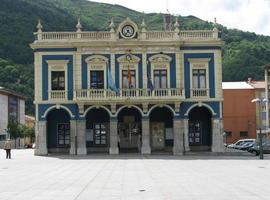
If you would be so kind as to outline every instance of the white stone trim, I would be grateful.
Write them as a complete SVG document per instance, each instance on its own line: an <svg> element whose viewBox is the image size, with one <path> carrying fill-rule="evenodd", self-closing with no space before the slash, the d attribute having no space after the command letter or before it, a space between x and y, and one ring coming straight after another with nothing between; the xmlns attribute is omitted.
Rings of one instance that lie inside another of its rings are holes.
<svg viewBox="0 0 270 200"><path fill-rule="evenodd" d="M123 70L127 70L127 65L129 65L130 69L131 70L135 70L136 81L136 85L135 88L138 88L139 84L138 67L138 63L140 62L140 58L134 55L130 55L131 57L131 59L129 63L126 59L126 55L123 55L118 58L117 57L117 61L119 64L119 82L120 88L123 88L122 77L122 72Z"/></svg>
<svg viewBox="0 0 270 200"><path fill-rule="evenodd" d="M90 75L91 71L103 71L104 87L104 89L107 89L107 70L108 58L104 57L106 56L98 55L93 55L86 58L85 61L87 64L87 80L88 80L87 84L87 88L90 89L90 84L91 80L90 79Z"/></svg>
<svg viewBox="0 0 270 200"><path fill-rule="evenodd" d="M154 80L154 70L160 70L165 69L167 72L167 88L170 88L170 63L172 59L170 56L162 54L158 54L150 57L149 60L151 64L151 77L153 84L154 85L155 85ZM165 67L160 67L162 65Z"/></svg>
<svg viewBox="0 0 270 200"><path fill-rule="evenodd" d="M145 115L141 109L142 108L137 107L139 106L133 105L124 105L119 108L118 109L115 114L115 116L118 116L119 112L125 108L130 108L131 107L135 108L141 113L141 117L145 116Z"/></svg>
<svg viewBox="0 0 270 200"><path fill-rule="evenodd" d="M67 67L69 60L48 60L46 61L48 64L48 90L51 91L52 91L51 80L51 75L53 71L64 71L65 83L65 89L64 91L68 91L68 80L67 71ZM48 92L48 96L50 100L51 99L50 92ZM67 100L67 95L68 93L66 92L65 100L66 98Z"/></svg>
<svg viewBox="0 0 270 200"><path fill-rule="evenodd" d="M88 107L84 112L82 116L81 114L81 117L85 117L90 110L94 108L98 108L96 109L101 108L107 111L110 117L112 116L111 112L110 111L107 107L103 106L100 106L95 105Z"/></svg>
<svg viewBox="0 0 270 200"><path fill-rule="evenodd" d="M153 110L158 107L166 107L167 108L172 112L173 116L173 117L177 116L174 110L171 106L164 104L158 104L153 106L149 109L149 110L147 114L147 116L151 116L150 115L152 111Z"/></svg>
<svg viewBox="0 0 270 200"><path fill-rule="evenodd" d="M70 117L70 118L74 118L75 117L69 109L65 106L57 104L57 105L52 106L47 109L41 117L42 118L46 118L48 113L52 110L55 109L61 109L61 108L65 110L69 113Z"/></svg>
<svg viewBox="0 0 270 200"><path fill-rule="evenodd" d="M195 104L194 104L191 106L189 108L184 115L184 116L188 116L190 111L195 107L198 107L196 106L201 107L203 106L209 109L213 116L217 114L217 112L216 114L212 108L210 108L212 107L204 103L200 102Z"/></svg>
<svg viewBox="0 0 270 200"><path fill-rule="evenodd" d="M188 60L190 64L190 89L209 89L209 61L212 59L204 59L198 58L200 59L195 58L197 59L188 59ZM193 85L193 70L196 69L204 69L206 70L205 72L206 77L205 75L206 82L206 88L194 88ZM192 91L190 95L192 98ZM209 96L209 93L208 94Z"/></svg>

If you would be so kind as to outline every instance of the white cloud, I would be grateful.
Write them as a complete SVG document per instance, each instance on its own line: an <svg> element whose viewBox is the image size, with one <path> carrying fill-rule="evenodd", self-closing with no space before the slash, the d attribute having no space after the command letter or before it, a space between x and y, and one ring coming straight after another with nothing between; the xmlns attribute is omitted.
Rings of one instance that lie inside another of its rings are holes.
<svg viewBox="0 0 270 200"><path fill-rule="evenodd" d="M183 16L189 15L193 15L200 18L204 20L211 21L216 17L219 23L228 27L229 28L235 28L247 31L255 32L259 34L270 35L270 0L95 0L93 1L121 5L137 11L148 13L153 12L160 12L165 13L167 6L171 13L175 14L179 14Z"/></svg>

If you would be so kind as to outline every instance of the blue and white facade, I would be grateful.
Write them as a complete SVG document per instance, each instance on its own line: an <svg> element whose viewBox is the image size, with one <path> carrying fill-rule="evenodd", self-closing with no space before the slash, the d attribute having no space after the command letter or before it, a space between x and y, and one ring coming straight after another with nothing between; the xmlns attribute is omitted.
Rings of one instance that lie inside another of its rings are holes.
<svg viewBox="0 0 270 200"><path fill-rule="evenodd" d="M144 154L150 154L156 151L166 151L171 152L175 155L181 155L185 151L206 151L223 152L222 91L222 64L221 49L223 42L218 38L218 29L199 31L180 31L177 21L174 25L174 31L148 31L144 22L139 26L128 18L116 27L112 21L108 32L90 32L82 31L80 22L76 25L77 32L43 32L41 24L37 26L36 39L31 45L34 51L35 63L35 99L37 124L36 129L36 134L37 147L35 151L35 155L44 155L52 152L60 152L84 154L95 152L118 154L124 152L138 152Z"/></svg>

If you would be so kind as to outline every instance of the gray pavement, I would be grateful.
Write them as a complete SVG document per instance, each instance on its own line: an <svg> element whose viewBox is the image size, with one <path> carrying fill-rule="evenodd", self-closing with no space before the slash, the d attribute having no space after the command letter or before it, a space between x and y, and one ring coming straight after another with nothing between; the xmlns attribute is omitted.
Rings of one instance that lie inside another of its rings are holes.
<svg viewBox="0 0 270 200"><path fill-rule="evenodd" d="M187 199L192 200L226 200L230 199L235 200L241 199L250 200L270 200L270 157L268 154L265 160L258 160L258 157L250 156L237 157L213 156L198 156L194 155L178 157L166 155L156 155L147 157L133 154L114 156L105 155L71 156L51 156L47 157L37 156L33 156L33 150L13 150L11 160L6 160L3 149L0 153L0 200L88 200L103 199L113 200L128 199L133 200L137 199L156 200L183 200Z"/></svg>

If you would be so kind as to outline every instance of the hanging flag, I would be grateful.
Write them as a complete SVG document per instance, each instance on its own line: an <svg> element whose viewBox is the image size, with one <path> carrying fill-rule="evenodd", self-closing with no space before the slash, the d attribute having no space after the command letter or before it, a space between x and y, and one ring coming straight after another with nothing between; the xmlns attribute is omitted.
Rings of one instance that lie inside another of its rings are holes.
<svg viewBox="0 0 270 200"><path fill-rule="evenodd" d="M154 89L154 87L152 82L151 77L148 71L147 74L147 86L152 92Z"/></svg>
<svg viewBox="0 0 270 200"><path fill-rule="evenodd" d="M127 75L128 87L131 88L132 81L131 80L131 74L129 64L128 65Z"/></svg>
<svg viewBox="0 0 270 200"><path fill-rule="evenodd" d="M126 76L128 83L128 88L131 88L132 84L131 74L130 67L130 60L132 59L130 54L127 54L126 57L126 59L128 63L127 68L128 68L127 71L127 78Z"/></svg>
<svg viewBox="0 0 270 200"><path fill-rule="evenodd" d="M107 76L108 88L111 89L111 90L116 92L117 94L119 91L119 90L116 86L112 78L112 75L109 67L108 66L107 64L107 73L108 71Z"/></svg>

